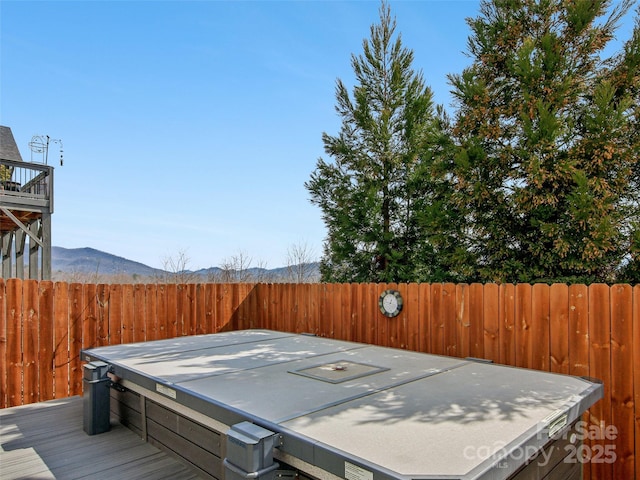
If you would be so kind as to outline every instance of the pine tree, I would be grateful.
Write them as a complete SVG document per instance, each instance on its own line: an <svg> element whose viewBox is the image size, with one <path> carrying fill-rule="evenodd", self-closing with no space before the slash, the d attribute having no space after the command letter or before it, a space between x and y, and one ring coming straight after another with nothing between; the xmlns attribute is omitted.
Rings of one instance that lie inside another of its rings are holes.
<svg viewBox="0 0 640 480"><path fill-rule="evenodd" d="M402 45L401 35L395 35L396 23L387 4L383 2L380 8L380 23L370 27L370 39L363 40L363 54L350 58L356 80L352 97L343 82L338 79L336 85L336 111L342 119L341 132L336 136L323 133L324 150L334 161L318 160L316 168L306 186L311 196L311 202L319 206L328 231L321 267L322 279L326 281L406 281L412 278L416 267L411 256L418 240L425 237L418 230L421 224L415 220L415 200L422 196L412 189L424 186L422 181L415 181L421 156L434 124L434 110L431 90L425 85L422 73L412 70L413 52Z"/></svg>
<svg viewBox="0 0 640 480"><path fill-rule="evenodd" d="M473 256L478 279L496 281L605 281L612 278L630 248L630 233L639 216L629 204L634 186L630 179L638 154L637 123L637 65L628 54L617 66L600 58L604 48L613 37L618 21L631 5L627 0L612 9L609 1L502 0L482 2L479 16L468 21L472 31L467 47L474 63L461 74L449 76L459 106L453 134L459 147L453 156L447 159L453 192L447 202L460 211L464 224L459 230L466 234L459 240ZM623 64L627 68L625 85L620 81ZM637 51L637 36L626 48Z"/></svg>
<svg viewBox="0 0 640 480"><path fill-rule="evenodd" d="M626 97L631 98L627 115L633 120L629 123L628 134L628 143L635 148L635 161L632 166L630 179L631 185L625 204L630 220L630 228L628 254L624 260L620 274L616 280L621 282L640 283L640 128L640 6L636 11L634 30L631 39L626 43L623 52L617 57L611 72L611 81L615 88L615 97L618 102Z"/></svg>

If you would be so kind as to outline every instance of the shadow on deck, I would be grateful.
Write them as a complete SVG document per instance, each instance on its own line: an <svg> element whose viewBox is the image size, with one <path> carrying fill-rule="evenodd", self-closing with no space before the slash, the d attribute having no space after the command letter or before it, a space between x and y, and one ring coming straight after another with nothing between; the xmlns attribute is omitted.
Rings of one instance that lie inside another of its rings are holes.
<svg viewBox="0 0 640 480"><path fill-rule="evenodd" d="M33 480L58 479L70 480L77 479L137 479L158 480L162 479L183 480L195 480L200 478L188 467L144 441L124 426L112 422L111 432L89 437L83 430L82 397L72 397L0 410L0 479L5 480L28 479Z"/></svg>

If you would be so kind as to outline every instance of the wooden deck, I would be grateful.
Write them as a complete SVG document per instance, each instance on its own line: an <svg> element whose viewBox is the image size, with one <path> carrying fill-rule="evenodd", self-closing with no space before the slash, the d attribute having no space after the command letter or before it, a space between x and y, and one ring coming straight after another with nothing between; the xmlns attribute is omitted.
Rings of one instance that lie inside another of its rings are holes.
<svg viewBox="0 0 640 480"><path fill-rule="evenodd" d="M200 478L193 471L177 460L145 442L131 431L119 424L113 424L110 432L92 436L87 435L83 430L82 397L62 399L0 410L0 480L91 479L136 479L157 480L161 479L184 480L195 480Z"/></svg>

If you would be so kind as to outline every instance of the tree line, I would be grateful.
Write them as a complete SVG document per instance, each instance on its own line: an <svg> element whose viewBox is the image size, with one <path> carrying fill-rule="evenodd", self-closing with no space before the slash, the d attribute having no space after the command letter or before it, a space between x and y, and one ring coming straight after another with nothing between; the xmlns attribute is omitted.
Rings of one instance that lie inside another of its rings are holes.
<svg viewBox="0 0 640 480"><path fill-rule="evenodd" d="M350 56L356 82L351 92L339 78L336 83L336 110L342 121L339 134L322 136L327 159L320 158L306 185L312 203L320 208L327 231L321 265L322 280L330 282L626 282L637 283L640 278L640 87L640 8L635 11L633 34L614 55L604 57L605 48L613 40L622 17L630 12L633 2L626 0L615 3L605 0L483 0L477 17L466 19L470 30L466 52L472 61L462 72L448 75L454 102L453 113L436 104L422 71L413 69L414 51L404 46L388 2L381 3L379 23L372 25L359 54Z"/></svg>

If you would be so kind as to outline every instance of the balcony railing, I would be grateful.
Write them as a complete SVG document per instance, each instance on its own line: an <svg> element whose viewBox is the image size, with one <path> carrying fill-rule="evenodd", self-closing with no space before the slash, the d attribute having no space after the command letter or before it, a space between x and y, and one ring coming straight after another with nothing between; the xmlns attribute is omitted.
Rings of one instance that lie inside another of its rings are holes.
<svg viewBox="0 0 640 480"><path fill-rule="evenodd" d="M35 207L39 207L48 206L51 213L53 212L53 167L41 164L8 160L0 160L0 204L22 204L27 206L31 205Z"/></svg>

